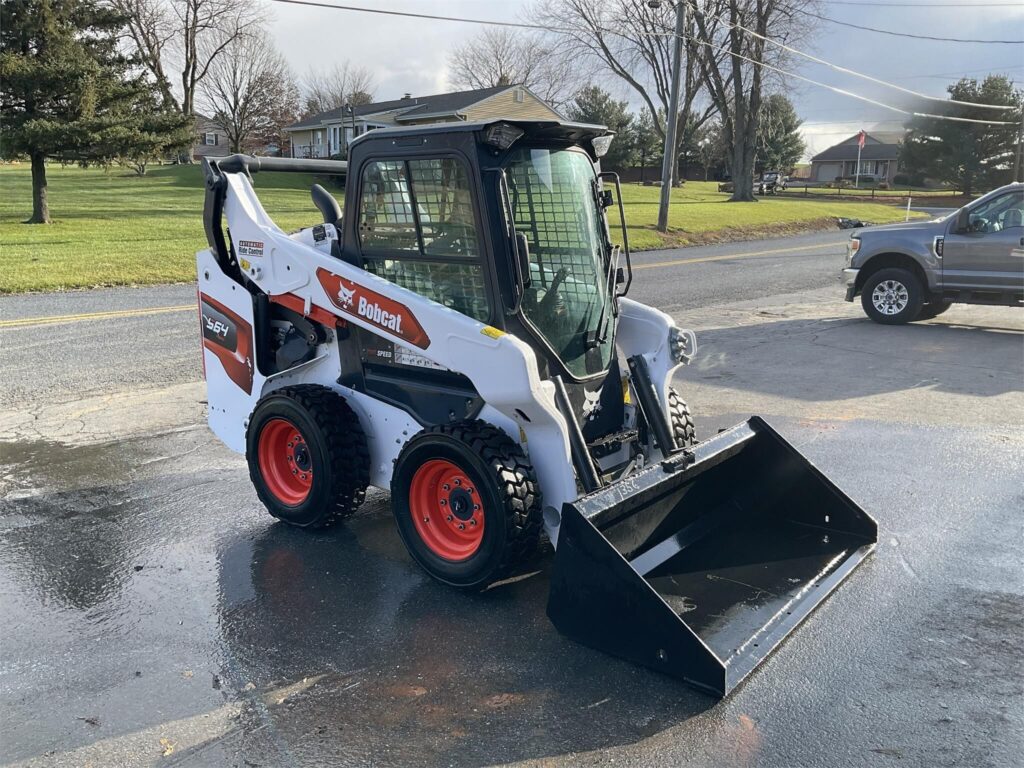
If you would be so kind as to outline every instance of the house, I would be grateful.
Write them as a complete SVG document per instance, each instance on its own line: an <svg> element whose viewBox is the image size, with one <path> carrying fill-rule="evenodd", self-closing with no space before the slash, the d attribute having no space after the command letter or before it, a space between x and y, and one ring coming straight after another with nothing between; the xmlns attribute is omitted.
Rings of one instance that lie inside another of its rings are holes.
<svg viewBox="0 0 1024 768"><path fill-rule="evenodd" d="M407 94L401 99L372 103L349 108L341 107L302 120L284 129L291 138L292 157L322 158L346 154L347 144L355 137L375 128L402 126L441 122L484 120L497 117L532 119L564 119L557 111L522 85L509 85L489 88L417 97Z"/></svg>
<svg viewBox="0 0 1024 768"><path fill-rule="evenodd" d="M860 151L860 162L859 175L861 179L872 179L892 184L896 175L899 152L903 133L865 133L865 146ZM858 173L858 133L812 157L811 161L810 180L820 182L830 182L840 178L854 178Z"/></svg>
<svg viewBox="0 0 1024 768"><path fill-rule="evenodd" d="M221 126L211 118L196 113L197 142L194 148L193 154L196 158L207 156L223 156L231 153L231 146L226 134Z"/></svg>

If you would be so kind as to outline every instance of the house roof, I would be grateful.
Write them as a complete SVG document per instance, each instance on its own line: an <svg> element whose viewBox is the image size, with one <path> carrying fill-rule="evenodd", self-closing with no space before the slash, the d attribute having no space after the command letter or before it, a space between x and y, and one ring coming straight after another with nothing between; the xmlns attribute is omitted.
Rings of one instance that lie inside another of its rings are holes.
<svg viewBox="0 0 1024 768"><path fill-rule="evenodd" d="M509 85L496 87L414 97L372 103L353 107L354 117L365 117L390 112L401 111L396 121L407 119L450 115L511 88L522 86ZM320 126L325 123L341 120L348 117L343 106L323 113L306 118L289 126L286 130L298 130Z"/></svg>
<svg viewBox="0 0 1024 768"><path fill-rule="evenodd" d="M860 159L865 160L894 160L898 158L902 134L886 133L868 133L865 145L860 152ZM850 160L857 160L858 154L857 133L852 136L812 157L811 162L820 162Z"/></svg>

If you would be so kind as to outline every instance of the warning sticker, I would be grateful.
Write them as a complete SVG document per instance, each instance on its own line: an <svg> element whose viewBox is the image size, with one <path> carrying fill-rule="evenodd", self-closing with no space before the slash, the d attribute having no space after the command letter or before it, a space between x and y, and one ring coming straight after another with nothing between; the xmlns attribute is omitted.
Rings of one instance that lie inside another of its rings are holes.
<svg viewBox="0 0 1024 768"><path fill-rule="evenodd" d="M264 254L264 243L261 241L239 240L237 246L237 253L238 257L262 257Z"/></svg>
<svg viewBox="0 0 1024 768"><path fill-rule="evenodd" d="M480 330L481 334L494 339L497 339L505 335L505 332L498 329L492 326L487 325Z"/></svg>
<svg viewBox="0 0 1024 768"><path fill-rule="evenodd" d="M419 354L410 348L395 343L393 362L399 364L438 370L450 370Z"/></svg>

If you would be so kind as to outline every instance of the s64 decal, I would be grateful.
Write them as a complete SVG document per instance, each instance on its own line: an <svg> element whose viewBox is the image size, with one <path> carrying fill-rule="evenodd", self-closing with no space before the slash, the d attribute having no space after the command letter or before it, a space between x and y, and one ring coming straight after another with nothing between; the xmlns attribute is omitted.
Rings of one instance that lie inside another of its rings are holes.
<svg viewBox="0 0 1024 768"><path fill-rule="evenodd" d="M252 327L248 322L219 302L204 294L200 294L200 321L204 348L218 358L228 376L236 385L250 395L253 385L253 338Z"/></svg>

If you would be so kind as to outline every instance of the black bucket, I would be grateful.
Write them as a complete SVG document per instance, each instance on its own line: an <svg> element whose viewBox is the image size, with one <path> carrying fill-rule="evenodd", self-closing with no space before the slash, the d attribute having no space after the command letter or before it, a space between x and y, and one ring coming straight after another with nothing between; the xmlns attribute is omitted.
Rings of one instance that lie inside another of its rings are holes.
<svg viewBox="0 0 1024 768"><path fill-rule="evenodd" d="M564 506L547 614L559 630L576 641L669 674L721 697L741 682L871 552L877 539L877 524L762 419L755 417L692 448L692 464L683 453Z"/></svg>

